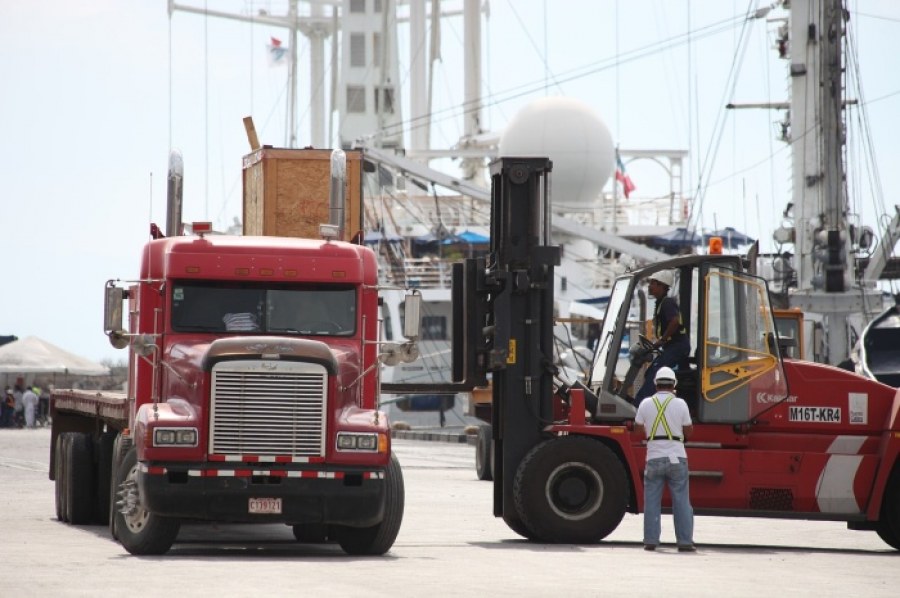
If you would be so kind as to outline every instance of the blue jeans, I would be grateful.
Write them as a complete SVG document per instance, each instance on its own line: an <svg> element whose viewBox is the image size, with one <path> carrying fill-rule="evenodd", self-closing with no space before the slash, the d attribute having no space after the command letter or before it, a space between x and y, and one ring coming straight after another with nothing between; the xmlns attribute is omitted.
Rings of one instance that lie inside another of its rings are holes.
<svg viewBox="0 0 900 598"><path fill-rule="evenodd" d="M679 458L678 463L671 463L668 458L656 458L647 461L645 470L644 483L644 545L659 545L661 529L661 505L664 485L668 484L672 502L676 540L679 546L693 545L693 513L689 496L689 473L687 459Z"/></svg>
<svg viewBox="0 0 900 598"><path fill-rule="evenodd" d="M676 366L690 355L690 344L688 339L685 335L680 341L674 341L663 347L661 351L646 370L643 384L635 396L635 405L639 405L641 400L655 393L656 389L654 378L660 368L665 367L675 368Z"/></svg>

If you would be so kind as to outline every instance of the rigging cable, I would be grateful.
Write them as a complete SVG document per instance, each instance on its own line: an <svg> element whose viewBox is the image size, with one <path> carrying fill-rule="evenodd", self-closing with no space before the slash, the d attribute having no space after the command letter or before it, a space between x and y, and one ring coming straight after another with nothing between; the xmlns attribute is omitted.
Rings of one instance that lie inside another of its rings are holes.
<svg viewBox="0 0 900 598"><path fill-rule="evenodd" d="M607 58L564 71L553 78L561 90L562 84L573 81L657 54L667 52L686 43L691 39L696 40L710 37L729 30L744 20L744 15L739 15L702 27L694 32L681 33L671 38L650 44L624 53L618 57ZM484 107L496 107L502 104L540 91L543 86L543 79L520 84L497 93L489 93L486 99L482 100ZM473 108L472 102L463 102L431 113L432 122L457 119ZM387 126L388 134L393 127L405 127L411 129L424 125L422 117L406 119L394 125Z"/></svg>
<svg viewBox="0 0 900 598"><path fill-rule="evenodd" d="M696 229L706 193L704 178L712 173L719 146L723 138L725 125L724 110L720 110L715 121L712 134L714 138L707 148L707 152L701 164L701 169L698 175L694 197L694 204L691 209L685 228L693 233ZM731 69L725 87L720 105L725 106L727 97L733 96L737 81L737 76L749 43L749 29L748 24L751 19L745 18L742 24L737 46L732 57ZM748 5L747 15L752 14L750 10L753 4L752 0Z"/></svg>

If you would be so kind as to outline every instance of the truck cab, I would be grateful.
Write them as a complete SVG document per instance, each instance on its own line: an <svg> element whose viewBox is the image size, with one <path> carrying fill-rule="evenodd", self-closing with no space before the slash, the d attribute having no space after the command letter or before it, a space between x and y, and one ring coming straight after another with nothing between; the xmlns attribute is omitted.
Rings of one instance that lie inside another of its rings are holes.
<svg viewBox="0 0 900 598"><path fill-rule="evenodd" d="M414 343L380 344L376 255L364 246L337 240L201 234L150 239L143 249L139 279L124 286L111 281L106 284L105 329L114 347L129 349L129 377L125 393L60 391L53 400L54 422L50 477L56 481L58 518L74 524L108 517L113 536L132 554L160 554L170 550L182 520L289 524L300 541L336 540L348 554L382 554L392 546L402 521L404 494L402 472L391 448L389 421L378 408L380 364L387 354L393 362L414 357ZM404 333L416 338L418 318L411 316ZM416 301L410 301L408 312L416 314Z"/></svg>

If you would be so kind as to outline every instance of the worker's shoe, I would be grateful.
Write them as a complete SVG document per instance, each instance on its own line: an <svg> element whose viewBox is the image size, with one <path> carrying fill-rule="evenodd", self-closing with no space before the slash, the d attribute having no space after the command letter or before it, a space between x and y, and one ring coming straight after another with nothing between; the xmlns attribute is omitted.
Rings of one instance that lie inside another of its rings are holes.
<svg viewBox="0 0 900 598"><path fill-rule="evenodd" d="M656 545L652 544L645 544L643 547L645 551L655 551L656 549Z"/></svg>
<svg viewBox="0 0 900 598"><path fill-rule="evenodd" d="M688 545L679 545L678 548L678 552L696 552L696 547L692 544Z"/></svg>

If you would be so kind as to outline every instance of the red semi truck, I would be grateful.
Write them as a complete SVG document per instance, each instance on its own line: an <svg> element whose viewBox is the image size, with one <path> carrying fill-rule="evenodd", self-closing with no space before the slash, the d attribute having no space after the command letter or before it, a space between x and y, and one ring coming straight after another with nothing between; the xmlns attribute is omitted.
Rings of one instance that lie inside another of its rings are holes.
<svg viewBox="0 0 900 598"><path fill-rule="evenodd" d="M399 530L405 505L402 469L391 451L390 423L378 407L380 357L411 353L380 345L376 255L367 247L326 238L317 240L259 236L238 237L203 234L154 238L143 247L139 279L124 286L106 283L105 330L114 346L129 347L129 375L125 393L58 390L52 397L51 479L55 480L57 518L73 524L109 523L113 536L132 554L164 554L175 541L181 520L234 522L287 523L299 541L335 540L350 554L381 554L390 549ZM409 300L407 333L416 336L415 299ZM127 307L127 329L123 325L123 307Z"/></svg>

